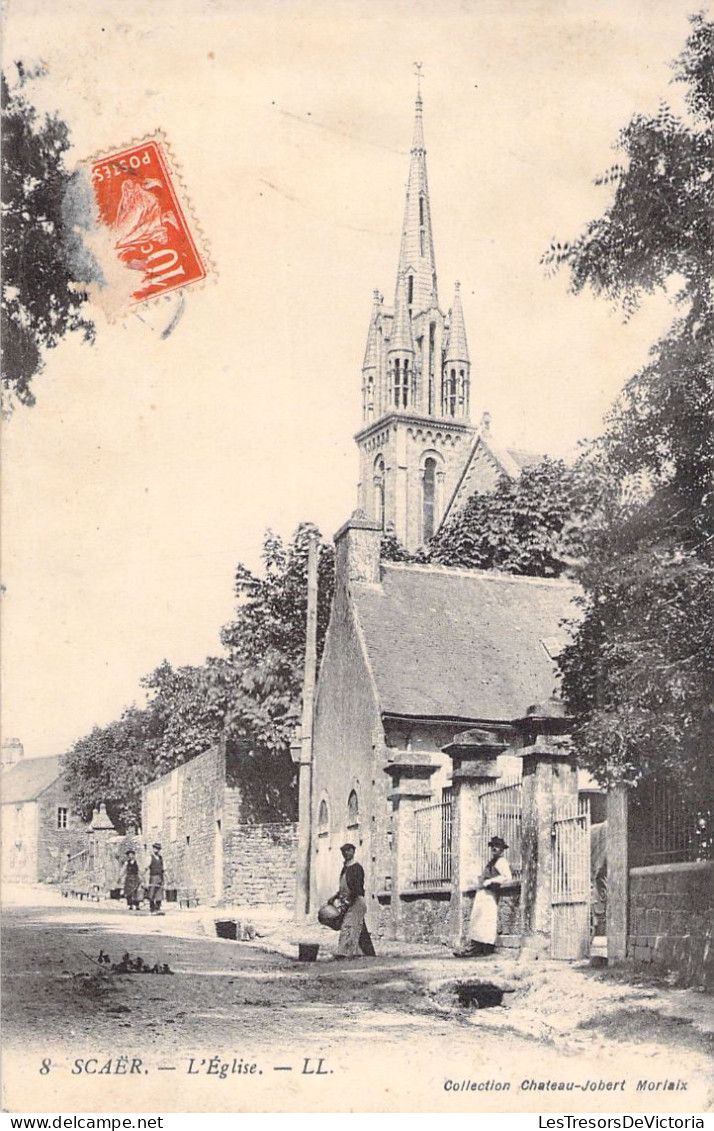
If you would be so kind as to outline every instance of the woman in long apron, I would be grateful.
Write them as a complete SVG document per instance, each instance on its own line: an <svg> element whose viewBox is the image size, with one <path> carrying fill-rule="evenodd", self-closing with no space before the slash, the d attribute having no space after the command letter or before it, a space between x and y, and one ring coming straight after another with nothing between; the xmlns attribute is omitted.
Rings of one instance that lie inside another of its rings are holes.
<svg viewBox="0 0 714 1131"><path fill-rule="evenodd" d="M497 933L498 907L500 885L512 880L511 868L503 856L508 846L501 837L495 836L489 842L488 846L491 850L491 856L478 881L469 924L469 932L470 942L464 949L454 952L456 957L479 957L494 954Z"/></svg>
<svg viewBox="0 0 714 1131"><path fill-rule="evenodd" d="M123 893L126 899L129 910L140 910L139 894L140 882L140 876L139 867L133 850L128 850L126 853L125 863L122 871L121 882Z"/></svg>

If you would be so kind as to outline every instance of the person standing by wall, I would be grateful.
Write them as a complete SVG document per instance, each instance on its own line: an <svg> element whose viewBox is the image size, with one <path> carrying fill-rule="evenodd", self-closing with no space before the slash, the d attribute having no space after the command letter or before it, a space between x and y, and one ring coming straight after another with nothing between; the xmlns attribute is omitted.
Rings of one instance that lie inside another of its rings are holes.
<svg viewBox="0 0 714 1131"><path fill-rule="evenodd" d="M465 948L454 952L456 957L483 957L494 953L497 934L498 916L498 898L501 884L512 881L511 868L503 856L509 845L500 837L494 835L489 842L488 846L491 850L490 858L478 881L469 924L470 942Z"/></svg>
<svg viewBox="0 0 714 1131"><path fill-rule="evenodd" d="M331 901L346 907L339 938L336 958L341 959L361 956L375 957L375 950L365 922L366 909L363 867L354 860L356 849L352 843L345 843L341 848L344 864L340 874L339 889Z"/></svg>
<svg viewBox="0 0 714 1131"><path fill-rule="evenodd" d="M122 869L121 878L121 885L127 904L129 910L139 910L139 899L140 877L139 866L136 860L134 851L130 849L125 853L125 862Z"/></svg>
<svg viewBox="0 0 714 1131"><path fill-rule="evenodd" d="M157 842L153 844L148 867L148 877L147 896L149 900L151 914L163 914L160 907L164 897L164 864L161 852L161 844Z"/></svg>

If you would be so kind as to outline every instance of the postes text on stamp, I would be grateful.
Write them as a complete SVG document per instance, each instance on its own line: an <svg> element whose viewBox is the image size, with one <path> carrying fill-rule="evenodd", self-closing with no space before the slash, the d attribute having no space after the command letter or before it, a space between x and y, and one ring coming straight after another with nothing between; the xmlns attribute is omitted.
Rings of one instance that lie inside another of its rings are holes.
<svg viewBox="0 0 714 1131"><path fill-rule="evenodd" d="M162 137L156 136L91 162L91 175L100 220L108 229L119 262L136 272L136 287L131 294L131 303L135 304L202 281L207 275L206 261L189 226L186 209L180 200L166 145Z"/></svg>

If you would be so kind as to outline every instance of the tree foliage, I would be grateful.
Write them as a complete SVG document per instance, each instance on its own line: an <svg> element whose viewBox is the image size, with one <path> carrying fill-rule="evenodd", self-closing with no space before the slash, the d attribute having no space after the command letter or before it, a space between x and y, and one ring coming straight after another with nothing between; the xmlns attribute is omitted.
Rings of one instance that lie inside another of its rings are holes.
<svg viewBox="0 0 714 1131"><path fill-rule="evenodd" d="M55 347L67 332L80 330L87 341L93 339L94 326L82 311L86 295L75 283L66 244L67 220L63 209L65 194L71 178L62 158L69 145L67 125L54 115L41 119L22 91L28 73L18 64L18 83L12 88L2 75L2 210L3 232L2 269L2 364L3 402L7 413L17 403L33 405L32 379L43 368L43 350Z"/></svg>
<svg viewBox="0 0 714 1131"><path fill-rule="evenodd" d="M545 458L524 470L518 480L502 475L492 493L474 493L463 508L437 532L428 547L429 560L450 566L481 569L497 569L526 576L558 577L582 550L582 526L597 505L599 480L589 462L584 456L572 467L562 461Z"/></svg>
<svg viewBox="0 0 714 1131"><path fill-rule="evenodd" d="M226 655L208 659L204 665L173 668L166 660L141 681L149 697L145 708L132 707L117 720L79 740L68 754L69 781L74 800L86 818L100 801L106 801L109 814L120 829L140 821L140 787L224 740L227 748L230 782L241 789L244 817L257 820L296 818L295 773L288 749L300 720L307 607L307 558L310 538L318 541L318 658L324 645L333 588L334 556L332 546L321 542L318 530L310 524L302 524L288 544L268 530L263 547L263 573L259 576L239 564L235 579L236 615L220 632Z"/></svg>
<svg viewBox="0 0 714 1131"><path fill-rule="evenodd" d="M120 831L125 831L128 826L140 824L141 811L140 798L141 787L154 776L151 751L147 742L148 712L133 706L122 713L120 718L107 726L95 728L72 747L65 761L67 784L73 803L86 822L91 818L93 809L102 801L106 801L108 813Z"/></svg>
<svg viewBox="0 0 714 1131"><path fill-rule="evenodd" d="M587 286L615 303L629 316L645 295L660 287L673 297L677 314L668 332L652 348L649 363L627 382L598 445L599 457L619 492L617 502L592 522L586 538L586 557L578 572L585 591L584 618L573 643L563 654L564 692L577 719L577 738L583 758L602 779L636 780L647 772L674 770L682 784L711 783L712 717L714 712L711 613L714 602L712 562L712 407L714 343L713 295L714 243L711 218L714 212L713 135L714 24L699 15L692 18L689 40L675 66L675 81L686 83L687 117L679 118L664 104L655 116L636 115L619 137L623 160L603 180L615 186L611 205L571 244L552 244L544 259L548 266L567 267L575 294Z"/></svg>

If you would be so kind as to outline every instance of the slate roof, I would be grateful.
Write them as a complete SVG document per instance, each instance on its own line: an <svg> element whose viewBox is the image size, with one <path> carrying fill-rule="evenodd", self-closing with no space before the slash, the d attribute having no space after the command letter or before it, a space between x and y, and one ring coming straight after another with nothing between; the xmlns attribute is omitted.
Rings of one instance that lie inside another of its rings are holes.
<svg viewBox="0 0 714 1131"><path fill-rule="evenodd" d="M63 766L63 755L22 760L3 772L0 781L0 799L2 804L17 803L35 800L46 789L55 782L62 772Z"/></svg>
<svg viewBox="0 0 714 1131"><path fill-rule="evenodd" d="M540 462L543 458L542 454L516 449L510 448L506 449L508 454L521 470L534 466Z"/></svg>
<svg viewBox="0 0 714 1131"><path fill-rule="evenodd" d="M377 689L382 713L419 717L506 721L522 716L529 705L550 698L557 684L553 655L568 638L561 619L579 615L572 602L579 588L567 581L517 577L494 572L382 563L381 584L353 583L351 592Z"/></svg>

